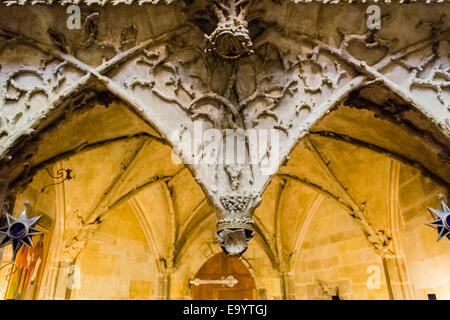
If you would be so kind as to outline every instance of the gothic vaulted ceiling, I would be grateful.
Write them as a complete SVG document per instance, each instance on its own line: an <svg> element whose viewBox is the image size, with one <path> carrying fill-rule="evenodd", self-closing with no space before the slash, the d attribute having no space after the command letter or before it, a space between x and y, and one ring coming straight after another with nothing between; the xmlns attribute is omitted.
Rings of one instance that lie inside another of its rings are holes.
<svg viewBox="0 0 450 320"><path fill-rule="evenodd" d="M380 226L368 222L361 210L361 202L378 203L377 192L363 191L354 178L360 174L357 169L346 173L341 163L352 163L363 172L373 164L363 160L369 158L382 168L386 168L385 158L365 157L365 153L387 156L417 168L425 175L445 186L449 184L448 155L450 130L449 109L449 36L449 5L429 5L421 3L382 5L381 30L367 30L365 6L341 4L327 6L268 0L237 3L231 0L228 7L217 7L206 1L199 1L137 6L82 6L82 27L71 31L66 26L67 15L64 6L16 6L11 1L2 3L0 13L0 72L2 104L0 110L0 186L11 193L29 182L34 173L58 161L64 161L102 193L83 201L85 195L94 193L79 180L71 185L78 217L88 225L121 200L139 191L152 193L143 198L162 197L164 193L175 194L178 199L196 197L179 208L171 238L184 242L184 235L198 220L190 213L205 200L211 209L199 209L202 214L217 213L219 233L228 229L245 229L264 242L258 224L265 214L252 213L264 201L263 192L279 193L271 200L281 202L296 188L311 197L302 203L312 206L317 196L310 189L335 200L357 217L377 250L387 250ZM192 163L192 157L205 157L211 141L193 140L198 123L205 129L232 130L244 144L245 154L257 162L241 164ZM256 151L249 142L250 130L269 132L279 138L278 143ZM236 57L230 57L220 33L232 29L244 43ZM173 160L172 148L185 165ZM164 245L154 244L163 252L168 252ZM266 222L264 228L278 227ZM75 227L72 237L79 238ZM267 170L266 161L274 165Z"/></svg>

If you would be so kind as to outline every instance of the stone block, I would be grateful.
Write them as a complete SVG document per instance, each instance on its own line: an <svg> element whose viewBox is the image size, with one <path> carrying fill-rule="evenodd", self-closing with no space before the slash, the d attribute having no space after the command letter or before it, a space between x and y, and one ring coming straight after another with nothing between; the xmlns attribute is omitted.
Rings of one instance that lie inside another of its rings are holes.
<svg viewBox="0 0 450 320"><path fill-rule="evenodd" d="M150 291L151 283L150 281L136 280L130 280L129 293L129 298L132 299L149 299L150 295Z"/></svg>

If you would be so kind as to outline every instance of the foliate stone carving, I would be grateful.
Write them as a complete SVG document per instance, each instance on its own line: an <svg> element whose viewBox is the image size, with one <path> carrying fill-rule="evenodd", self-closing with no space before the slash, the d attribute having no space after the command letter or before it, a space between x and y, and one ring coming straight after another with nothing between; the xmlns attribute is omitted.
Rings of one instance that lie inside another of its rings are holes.
<svg viewBox="0 0 450 320"><path fill-rule="evenodd" d="M48 113L42 111L42 119L27 119L27 127L21 126L22 114L29 114L29 101L39 93L49 96L49 104L43 111L55 109L72 94L81 90L92 80L100 83L135 109L168 135L173 128L155 120L158 114L143 101L151 95L182 111L168 123L180 122L184 125L182 135L191 130L191 120L201 120L210 127L218 129L246 129L272 128L283 131L279 152L282 157L288 154L297 140L305 135L313 124L339 101L363 86L383 84L443 128L448 135L450 126L445 124L439 108L448 105L448 59L443 43L449 32L432 26L430 35L416 39L419 43L396 46L394 39L381 39L376 30L361 34L354 29L347 32L337 30L342 39L327 39L321 31L300 33L272 21L266 23L262 15L259 22L264 25L256 36L245 20L252 21L247 15L251 4L260 5L254 1L212 1L212 6L218 22L217 28L200 31L188 24L153 39L148 39L128 50L123 49L134 45L143 26L138 19L119 33L120 39L106 41L97 24L102 14L91 14L86 21L80 40L69 46L61 30L46 30L50 37L51 45L27 37L23 34L4 29L0 29L0 48L15 45L18 41L25 47L31 47L45 52L45 57L52 56L54 60L41 66L30 61L21 74L18 67L9 63L2 63L1 76L3 105L17 103L19 108L0 109L0 139L8 140L0 150L6 150L27 131L23 128L36 128ZM251 233L250 211L258 204L253 197L242 193L245 189L260 195L269 178L261 173L262 164L250 165L211 166L209 171L195 165L195 179L203 184L220 210L218 228L223 245L231 244L234 249L229 251L237 252L246 246L236 244L237 239L245 241ZM83 50L89 46L96 55L102 49L105 62L94 68L94 59L82 62ZM437 92L432 98L440 101L437 106L423 102L411 89L418 91L425 87ZM395 67L407 69L411 76L409 83L399 83ZM39 81L32 87L24 87L20 78L31 74ZM385 54L377 61L364 61L377 50ZM199 32L208 34L207 55ZM434 47L429 58L420 49ZM77 77L69 79L69 68L76 71ZM308 16L304 16L305 25L314 24ZM375 241L382 248L386 248L385 241ZM372 54L353 54L364 49ZM176 149L182 151L179 144L174 143ZM112 57L106 55L110 51L116 54ZM246 152L250 153L247 139L246 144ZM392 13L402 10L395 7ZM324 5L320 10L328 10Z"/></svg>
<svg viewBox="0 0 450 320"><path fill-rule="evenodd" d="M239 196L224 196L220 197L220 201L223 207L228 211L234 213L241 213L245 212L248 208L251 200L251 197L247 196L243 196L237 195Z"/></svg>
<svg viewBox="0 0 450 320"><path fill-rule="evenodd" d="M4 74L5 81L3 82L1 92L2 99L1 100L3 105L17 102L22 99L22 104L24 108L24 111L30 109L32 97L39 94L44 94L47 98L51 98L54 93L58 91L66 79L63 73L63 69L67 62L50 58L41 62L41 65L35 67L33 66L29 67L21 66ZM15 122L23 115L19 113L10 121ZM21 80L26 77L28 77L26 81Z"/></svg>
<svg viewBox="0 0 450 320"><path fill-rule="evenodd" d="M224 168L226 173L227 173L231 187L233 191L237 191L239 187L242 174L242 170L241 166L235 165L229 166L231 165L226 165Z"/></svg>
<svg viewBox="0 0 450 320"><path fill-rule="evenodd" d="M63 0L57 2L62 5L79 4L95 5L99 6L114 5L138 5L140 6L145 5L170 4L178 1L176 0ZM379 3L391 4L393 0L323 0L287 0L296 3L309 3L313 2L327 4L337 4L341 3L346 4L354 4L358 2L366 3L372 3L381 4ZM8 6L18 5L22 6L29 5L41 5L46 4L50 5L56 2L53 0L4 0L3 2ZM432 0L413 0L410 2L417 2L432 3ZM280 3L282 0L272 0L276 3ZM443 0L437 0L434 2L443 2ZM406 2L403 0L399 0L400 3Z"/></svg>
<svg viewBox="0 0 450 320"><path fill-rule="evenodd" d="M241 218L230 218L220 219L217 223L217 228L219 232L225 229L242 229L251 230L253 229L254 221L250 218L245 217Z"/></svg>
<svg viewBox="0 0 450 320"><path fill-rule="evenodd" d="M437 100L443 105L445 105L450 112L450 103L445 101L445 90L450 87L450 66L446 62L441 60L440 56L445 55L445 53L448 49L448 44L446 48L441 42L437 42L432 45L431 53L420 60L419 64L412 64L402 60L395 61L410 72L407 83L407 88L411 93L414 88L428 88L434 90L436 93ZM423 75L427 75L424 77L420 77Z"/></svg>
<svg viewBox="0 0 450 320"><path fill-rule="evenodd" d="M220 196L219 199L224 209L218 213L217 232L217 237L224 252L230 255L240 255L246 251L248 246L248 241L254 236L254 221L252 220L250 210L260 198L254 194L250 194L246 195L232 195Z"/></svg>
<svg viewBox="0 0 450 320"><path fill-rule="evenodd" d="M368 241L372 244L375 250L380 256L385 257L389 257L393 255L394 251L392 237L389 236L385 234L384 230L379 230L374 234L367 234Z"/></svg>

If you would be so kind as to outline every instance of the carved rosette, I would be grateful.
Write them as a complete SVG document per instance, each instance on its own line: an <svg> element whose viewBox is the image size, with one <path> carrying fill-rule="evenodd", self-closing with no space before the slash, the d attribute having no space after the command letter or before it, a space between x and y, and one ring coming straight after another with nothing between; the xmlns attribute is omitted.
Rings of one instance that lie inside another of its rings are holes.
<svg viewBox="0 0 450 320"><path fill-rule="evenodd" d="M205 35L207 42L206 53L214 54L225 60L236 60L242 57L253 53L252 46L253 46L247 26L247 22L236 17L229 17L226 21L219 24L210 36Z"/></svg>

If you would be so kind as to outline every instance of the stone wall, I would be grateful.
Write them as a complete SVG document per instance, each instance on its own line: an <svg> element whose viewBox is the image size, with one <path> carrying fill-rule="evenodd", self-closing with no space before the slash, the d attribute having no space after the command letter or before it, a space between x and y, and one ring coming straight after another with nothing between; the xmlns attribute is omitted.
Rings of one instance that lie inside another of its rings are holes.
<svg viewBox="0 0 450 320"><path fill-rule="evenodd" d="M133 299L140 300L157 299L159 294L159 273L155 264L157 258L152 256L144 234L134 213L127 204L116 208L102 224L89 241L74 263L76 275L73 279L73 289L69 299Z"/></svg>
<svg viewBox="0 0 450 320"><path fill-rule="evenodd" d="M330 200L326 200L321 203L322 209L313 216L301 248L301 252L294 263L292 271L293 282L296 286L296 299L322 299L329 300L334 295L338 295L342 299L389 299L381 258L376 254L368 243L361 229L344 210ZM368 284L371 274L375 274L375 280L379 283Z"/></svg>
<svg viewBox="0 0 450 320"><path fill-rule="evenodd" d="M416 169L402 165L400 173L400 188L399 195L402 214L401 225L401 236L404 248L404 253L406 260L406 266L410 275L415 288L417 299L427 299L427 294L435 293L438 299L450 299L450 280L448 276L448 269L450 265L450 242L446 239L437 242L437 231L430 227L424 225L434 221L434 217L428 212L427 207L438 209L441 207L440 201L448 202L448 191L428 178L421 175Z"/></svg>
<svg viewBox="0 0 450 320"><path fill-rule="evenodd" d="M450 146L448 31L449 4L431 5L424 3L382 5L382 30L366 30L366 4L298 4L291 1L256 1L255 7L234 5L239 14L238 24L250 49L233 63L220 54L221 47L212 40L231 19L225 9L212 10L207 1L198 0L185 7L180 2L155 6L81 6L83 24L80 30L67 30L65 9L60 5L15 7L0 3L0 205L7 196L17 198L13 213L17 215L26 201L30 201L33 215L44 214L41 224L52 236L43 276L40 299L87 298L124 299L191 299L189 283L204 263L220 250L229 248L225 237L216 238L225 229L244 229L255 236L242 258L255 280L259 299L328 299L338 291L341 299L424 299L429 292L448 299L448 240L435 243L435 231L424 225L432 219L426 212L426 206L439 207L438 198L447 199L450 176L448 150ZM273 130L280 139L278 146L264 146L253 165L189 163L193 156L206 157L209 141L191 141L198 123L206 129L233 130L244 143L245 156L256 156L247 138L248 130ZM45 172L63 167L73 168L76 178L41 192L42 186L54 182ZM240 241L239 251L246 249L250 234ZM274 165L267 173L262 160L271 160ZM205 46L205 33L211 41Z"/></svg>

